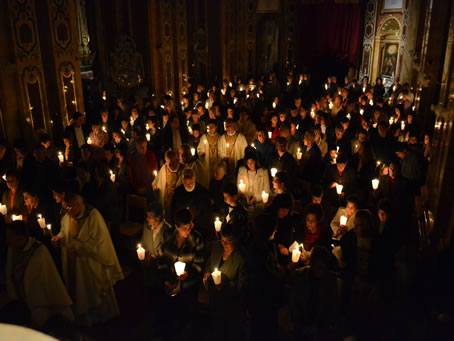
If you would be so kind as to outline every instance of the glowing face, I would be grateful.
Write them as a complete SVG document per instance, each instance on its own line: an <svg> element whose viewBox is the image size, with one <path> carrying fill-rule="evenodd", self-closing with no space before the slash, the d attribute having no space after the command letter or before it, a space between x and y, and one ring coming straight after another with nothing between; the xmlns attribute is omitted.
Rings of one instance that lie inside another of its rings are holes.
<svg viewBox="0 0 454 341"><path fill-rule="evenodd" d="M319 222L316 215L311 213L310 213L306 215L306 220L305 218L306 223L306 227L313 233L316 231L319 224Z"/></svg>
<svg viewBox="0 0 454 341"><path fill-rule="evenodd" d="M346 208L347 216L350 217L355 213L357 209L355 204L351 202L347 202Z"/></svg>

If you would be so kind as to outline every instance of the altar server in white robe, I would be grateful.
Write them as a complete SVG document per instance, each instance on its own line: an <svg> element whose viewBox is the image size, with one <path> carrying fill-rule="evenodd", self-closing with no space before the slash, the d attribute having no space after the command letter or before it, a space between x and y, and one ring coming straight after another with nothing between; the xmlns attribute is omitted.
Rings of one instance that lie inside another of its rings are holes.
<svg viewBox="0 0 454 341"><path fill-rule="evenodd" d="M69 321L75 320L71 309L72 302L46 246L32 237L28 237L25 223L21 221L15 221L10 224L6 225L6 236L8 244L8 252L6 268L6 283L8 296L10 300L19 301L26 304L30 312L31 322L31 326L37 328L41 328L48 319L55 316L59 316Z"/></svg>
<svg viewBox="0 0 454 341"><path fill-rule="evenodd" d="M215 129L217 129L216 120L210 119L207 126L208 132L202 136L198 145L197 150L200 159L203 163L209 174L211 180L214 176L216 166L219 161L218 150L218 143L220 136Z"/></svg>
<svg viewBox="0 0 454 341"><path fill-rule="evenodd" d="M78 322L88 326L106 321L118 315L119 311L113 287L115 283L123 279L123 274L104 219L97 209L85 204L83 199L79 194L69 193L65 195L64 205L67 209L67 214L62 218L60 234L52 238L53 244L61 246L62 252L63 273L66 286L74 304L74 311Z"/></svg>
<svg viewBox="0 0 454 341"><path fill-rule="evenodd" d="M246 138L240 133L236 131L236 127L235 123L232 118L227 118L225 122L225 126L226 130L225 134L221 136L218 142L218 148L219 158L224 160L227 164L228 175L233 175L236 168L237 161L244 157L244 149L248 146Z"/></svg>

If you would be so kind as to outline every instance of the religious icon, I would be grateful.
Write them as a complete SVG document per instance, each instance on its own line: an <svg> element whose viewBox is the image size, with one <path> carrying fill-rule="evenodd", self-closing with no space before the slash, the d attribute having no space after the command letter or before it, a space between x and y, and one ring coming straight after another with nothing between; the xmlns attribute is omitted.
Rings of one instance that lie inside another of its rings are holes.
<svg viewBox="0 0 454 341"><path fill-rule="evenodd" d="M384 76L390 76L390 77L395 73L396 69L398 50L398 45L393 43L389 44L386 44L383 53L383 55L381 67L381 75Z"/></svg>

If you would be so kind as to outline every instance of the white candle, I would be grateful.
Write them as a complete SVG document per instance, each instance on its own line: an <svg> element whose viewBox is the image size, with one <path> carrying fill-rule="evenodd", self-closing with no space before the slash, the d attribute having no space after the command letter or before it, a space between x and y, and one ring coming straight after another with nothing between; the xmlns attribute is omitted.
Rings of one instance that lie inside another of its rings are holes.
<svg viewBox="0 0 454 341"><path fill-rule="evenodd" d="M152 136L148 133L147 132L146 137L147 141L150 141L151 137Z"/></svg>
<svg viewBox="0 0 454 341"><path fill-rule="evenodd" d="M145 258L145 250L140 243L139 243L137 247L137 251L138 259L140 260L144 260Z"/></svg>
<svg viewBox="0 0 454 341"><path fill-rule="evenodd" d="M236 104L237 100L236 96L233 100L233 103Z"/></svg>
<svg viewBox="0 0 454 341"><path fill-rule="evenodd" d="M348 119L349 120L351 120L351 115L349 112L346 116Z"/></svg>
<svg viewBox="0 0 454 341"><path fill-rule="evenodd" d="M47 224L46 226L48 231L49 231L50 235L53 236L52 232L52 228L51 224Z"/></svg>
<svg viewBox="0 0 454 341"><path fill-rule="evenodd" d="M215 269L211 274L211 275L213 279L213 281L215 285L219 285L221 282L221 273L216 267Z"/></svg>
<svg viewBox="0 0 454 341"><path fill-rule="evenodd" d="M405 121L401 121L401 130L405 130Z"/></svg>
<svg viewBox="0 0 454 341"><path fill-rule="evenodd" d="M271 176L274 177L276 175L277 171L277 169L275 168L271 168L270 173L271 171Z"/></svg>
<svg viewBox="0 0 454 341"><path fill-rule="evenodd" d="M131 116L130 121L130 125L133 126L135 121Z"/></svg>
<svg viewBox="0 0 454 341"><path fill-rule="evenodd" d="M328 90L328 85L329 84L325 83L325 90Z"/></svg>
<svg viewBox="0 0 454 341"><path fill-rule="evenodd" d="M333 108L333 104L331 100L329 104L329 109L332 109Z"/></svg>
<svg viewBox="0 0 454 341"><path fill-rule="evenodd" d="M268 133L268 138L271 139L272 137L272 133L270 130Z"/></svg>
<svg viewBox="0 0 454 341"><path fill-rule="evenodd" d="M204 139L204 143L206 146L207 143L207 139Z"/></svg>
<svg viewBox="0 0 454 341"><path fill-rule="evenodd" d="M44 229L46 226L46 222L44 216L43 218L41 214L38 214L37 216L37 220L39 224L40 227Z"/></svg>
<svg viewBox="0 0 454 341"><path fill-rule="evenodd" d="M102 129L106 134L107 132L107 128L104 124L102 127Z"/></svg>
<svg viewBox="0 0 454 341"><path fill-rule="evenodd" d="M276 107L276 103L274 101L272 104L273 109L277 108Z"/></svg>
<svg viewBox="0 0 454 341"><path fill-rule="evenodd" d="M221 90L222 95L225 95L226 91L224 88L222 89Z"/></svg>
<svg viewBox="0 0 454 341"><path fill-rule="evenodd" d="M195 148L191 148L191 153L194 157L195 155Z"/></svg>
<svg viewBox="0 0 454 341"><path fill-rule="evenodd" d="M396 90L396 85L394 85L393 88L393 92L397 91Z"/></svg>
<svg viewBox="0 0 454 341"><path fill-rule="evenodd" d="M255 145L253 144L255 143L251 143L251 147L252 147L256 149Z"/></svg>
<svg viewBox="0 0 454 341"><path fill-rule="evenodd" d="M59 162L62 163L64 162L64 157L61 151L60 153L59 151L58 156Z"/></svg>
<svg viewBox="0 0 454 341"><path fill-rule="evenodd" d="M111 169L110 171L110 179L113 183L114 181L115 183L116 177L113 171Z"/></svg>
<svg viewBox="0 0 454 341"><path fill-rule="evenodd" d="M6 215L7 213L7 206L2 204L0 204L0 212L2 215Z"/></svg>
<svg viewBox="0 0 454 341"><path fill-rule="evenodd" d="M13 213L12 218L13 221L19 220L22 221L22 215L14 215Z"/></svg>
<svg viewBox="0 0 454 341"><path fill-rule="evenodd" d="M297 249L293 249L292 254L292 262L294 263L298 263L299 260L301 255L301 250L300 252L299 248L295 248Z"/></svg>
<svg viewBox="0 0 454 341"><path fill-rule="evenodd" d="M158 173L157 170L154 170L153 173L155 177L156 177Z"/></svg>
<svg viewBox="0 0 454 341"><path fill-rule="evenodd" d="M339 196L341 194L343 189L343 185L341 184L336 184L336 191Z"/></svg>
<svg viewBox="0 0 454 341"><path fill-rule="evenodd" d="M150 124L146 123L146 129L147 131L151 128L149 128L149 125ZM182 103L183 105L183 102Z"/></svg>
<svg viewBox="0 0 454 341"><path fill-rule="evenodd" d="M315 117L315 110L313 109L311 109L311 113L310 114L312 119L316 118Z"/></svg>
<svg viewBox="0 0 454 341"><path fill-rule="evenodd" d="M92 140L89 136L88 138L87 141L88 142L86 143L91 145L92 144Z"/></svg>
<svg viewBox="0 0 454 341"><path fill-rule="evenodd" d="M102 98L105 102L107 98L106 96L106 92L104 89L103 93Z"/></svg>
<svg viewBox="0 0 454 341"><path fill-rule="evenodd" d="M239 183L238 187L241 193L245 193L246 187L246 185L242 179L240 181L240 185Z"/></svg>
<svg viewBox="0 0 454 341"><path fill-rule="evenodd" d="M361 88L363 89L363 94L366 90L366 87Z"/></svg>
<svg viewBox="0 0 454 341"><path fill-rule="evenodd" d="M262 199L263 203L267 203L269 198L269 193L268 193L264 191L262 191Z"/></svg>
<svg viewBox="0 0 454 341"><path fill-rule="evenodd" d="M297 159L300 160L301 160L302 156L302 153L300 148L298 148L296 155L297 153Z"/></svg>
<svg viewBox="0 0 454 341"><path fill-rule="evenodd" d="M378 189L379 183L379 179L373 179L372 182L372 186L374 190Z"/></svg>
<svg viewBox="0 0 454 341"><path fill-rule="evenodd" d="M219 219L219 217L216 217L214 224L215 228L216 233L217 232L220 232L221 231L222 223Z"/></svg>
<svg viewBox="0 0 454 341"><path fill-rule="evenodd" d="M178 261L174 264L176 273L177 276L181 276L184 273L186 264L184 262Z"/></svg>
<svg viewBox="0 0 454 341"><path fill-rule="evenodd" d="M369 103L372 107L374 103L372 99L370 99Z"/></svg>
<svg viewBox="0 0 454 341"><path fill-rule="evenodd" d="M394 121L393 117L389 118L389 125L393 125Z"/></svg>
<svg viewBox="0 0 454 341"><path fill-rule="evenodd" d="M364 110L362 109L360 109L360 114L363 115L364 114Z"/></svg>
<svg viewBox="0 0 454 341"><path fill-rule="evenodd" d="M232 82L229 82L229 87L232 87Z"/></svg>
<svg viewBox="0 0 454 341"><path fill-rule="evenodd" d="M340 226L345 226L347 222L347 217L345 216L341 216L340 219Z"/></svg>
<svg viewBox="0 0 454 341"><path fill-rule="evenodd" d="M3 180L6 181L7 181L6 174L6 172L2 177Z"/></svg>

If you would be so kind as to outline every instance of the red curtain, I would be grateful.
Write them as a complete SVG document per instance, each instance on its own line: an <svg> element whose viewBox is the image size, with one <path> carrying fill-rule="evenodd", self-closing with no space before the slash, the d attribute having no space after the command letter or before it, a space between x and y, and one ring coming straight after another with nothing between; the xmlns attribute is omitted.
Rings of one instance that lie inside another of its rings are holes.
<svg viewBox="0 0 454 341"><path fill-rule="evenodd" d="M322 4L314 5L307 5L303 3L301 6L301 54L303 61L306 65L310 65L321 58L328 57L334 58L339 62L348 66L355 65L358 60L359 46L361 31L361 8L360 1L356 4L339 4L334 0L325 0Z"/></svg>

